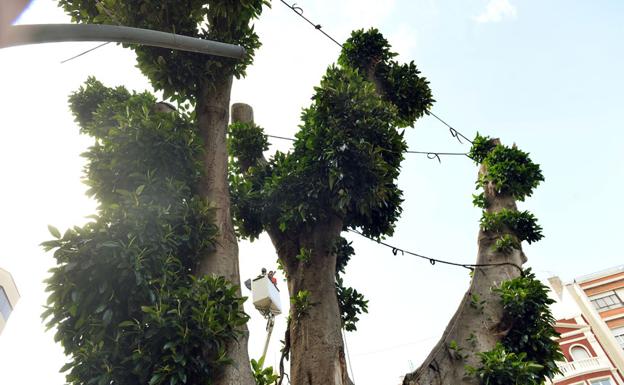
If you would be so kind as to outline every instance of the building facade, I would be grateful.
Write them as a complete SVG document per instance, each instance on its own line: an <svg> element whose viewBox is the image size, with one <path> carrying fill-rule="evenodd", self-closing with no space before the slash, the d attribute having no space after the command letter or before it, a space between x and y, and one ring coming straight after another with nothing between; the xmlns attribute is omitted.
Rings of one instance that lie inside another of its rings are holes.
<svg viewBox="0 0 624 385"><path fill-rule="evenodd" d="M573 283L563 284L557 276L549 279L551 294L556 301L552 306L553 314L557 320L555 327L561 335L558 341L566 361L558 364L561 374L556 376L551 383L558 385L624 385L624 265L578 278Z"/></svg>
<svg viewBox="0 0 624 385"><path fill-rule="evenodd" d="M10 273L0 267L0 333L1 333L20 296L14 281Z"/></svg>

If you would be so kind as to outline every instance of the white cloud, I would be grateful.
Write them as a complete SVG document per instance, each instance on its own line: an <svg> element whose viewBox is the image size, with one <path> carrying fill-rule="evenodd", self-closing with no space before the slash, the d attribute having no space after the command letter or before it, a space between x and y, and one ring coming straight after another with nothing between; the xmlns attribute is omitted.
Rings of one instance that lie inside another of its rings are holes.
<svg viewBox="0 0 624 385"><path fill-rule="evenodd" d="M475 18L476 21L480 23L495 22L499 22L506 18L515 18L517 14L517 10L515 6L511 4L508 0L489 0L489 1L484 12Z"/></svg>

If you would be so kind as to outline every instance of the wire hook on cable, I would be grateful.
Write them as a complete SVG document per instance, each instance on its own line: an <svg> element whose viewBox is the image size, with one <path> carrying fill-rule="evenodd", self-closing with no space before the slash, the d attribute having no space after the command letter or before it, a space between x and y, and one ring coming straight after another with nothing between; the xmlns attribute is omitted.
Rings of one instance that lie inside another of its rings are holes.
<svg viewBox="0 0 624 385"><path fill-rule="evenodd" d="M319 31L328 38L336 44L342 48L342 44L325 32L322 28L321 24L315 23L313 22L303 15L303 9L294 3L292 5L287 3L285 0L279 0L294 12L317 30Z"/></svg>
<svg viewBox="0 0 624 385"><path fill-rule="evenodd" d="M441 160L440 157L437 153L427 153L426 155L428 159L437 159L441 164Z"/></svg>
<svg viewBox="0 0 624 385"><path fill-rule="evenodd" d="M291 9L300 15L303 15L303 9L300 7L295 3L294 2L291 6L290 5Z"/></svg>

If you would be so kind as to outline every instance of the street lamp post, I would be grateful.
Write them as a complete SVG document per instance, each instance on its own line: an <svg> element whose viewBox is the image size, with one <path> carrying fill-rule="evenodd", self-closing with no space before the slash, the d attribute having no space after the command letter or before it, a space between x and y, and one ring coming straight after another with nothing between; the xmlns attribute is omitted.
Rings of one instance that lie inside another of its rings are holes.
<svg viewBox="0 0 624 385"><path fill-rule="evenodd" d="M6 28L0 36L0 48L29 44L74 41L107 41L125 43L131 43L206 54L237 59L242 59L245 55L245 49L241 46L164 32L122 26L93 24L35 24L33 25L17 25Z"/></svg>

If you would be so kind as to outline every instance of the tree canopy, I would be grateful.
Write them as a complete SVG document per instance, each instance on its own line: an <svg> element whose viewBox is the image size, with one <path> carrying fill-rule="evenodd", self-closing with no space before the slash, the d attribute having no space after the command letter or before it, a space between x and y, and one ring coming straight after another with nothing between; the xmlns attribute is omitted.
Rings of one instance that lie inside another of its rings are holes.
<svg viewBox="0 0 624 385"><path fill-rule="evenodd" d="M246 49L247 55L243 60L238 60L162 48L137 45L126 45L137 53L138 66L149 79L155 89L163 91L163 96L180 102L193 101L198 97L202 81L214 82L216 77L231 75L238 77L245 75L246 68L252 63L255 52L260 46L260 41L251 22L260 16L263 7L271 4L266 0L235 1L229 0L195 0L183 2L172 0L155 1L151 0L128 1L114 0L78 0L59 0L59 3L76 23L115 24L175 33L187 36L239 45Z"/></svg>
<svg viewBox="0 0 624 385"><path fill-rule="evenodd" d="M267 230L276 248L280 263L286 273L291 300L289 330L284 351L292 353L291 376L293 383L349 384L340 329L355 330L359 314L367 311L367 302L355 289L344 287L341 275L354 249L339 235L342 231L356 228L371 237L390 236L401 213L402 193L397 184L401 162L407 147L402 128L413 124L434 102L426 79L422 77L413 62L402 66L391 59L396 55L377 29L354 31L346 43L337 64L330 65L314 92L311 105L302 111L300 129L295 136L292 152L277 152L267 160L263 154L267 147L267 138L262 128L252 122L235 122L230 128L229 150L233 160L230 169L230 185L235 223L239 236L252 239Z"/></svg>
<svg viewBox="0 0 624 385"><path fill-rule="evenodd" d="M376 29L355 32L347 42L339 60L340 66L331 65L315 90L311 105L302 111L302 123L296 137L293 150L287 154L278 152L267 162L255 162L266 148L267 139L260 127L242 123L231 126L230 151L237 161L231 176L235 216L240 236L254 238L267 227L276 227L283 231L295 229L336 216L342 219L345 228L361 228L365 234L376 237L391 234L394 225L401 212L402 193L396 183L406 146L403 134L396 127L412 123L434 103L427 83L413 64L401 66L389 59L394 56L388 43ZM363 69L351 66L362 62L374 64L378 70L370 80ZM380 95L377 91L373 80L382 80L388 89ZM405 71L400 81L393 81L388 74L396 71ZM393 102L397 100L401 101L399 107ZM410 89L408 94L401 92Z"/></svg>
<svg viewBox="0 0 624 385"><path fill-rule="evenodd" d="M83 133L95 137L95 142L83 156L87 159L85 182L89 187L88 194L99 202L98 212L87 225L67 230L63 236L53 227L50 231L57 239L43 243L47 249L53 249L57 264L47 282L50 294L45 314L49 327L57 326L55 339L61 342L70 361L62 370L68 370L67 382L74 384L180 384L185 383L210 384L213 377L228 361L225 352L226 344L238 336L237 328L247 321L237 289L222 278L197 277L192 274L202 254L212 248L216 231L210 204L196 194L196 181L200 176L197 157L203 146L188 115L154 112L155 97L148 93L130 93L124 87L108 88L91 77L84 86L70 97L70 106Z"/></svg>

